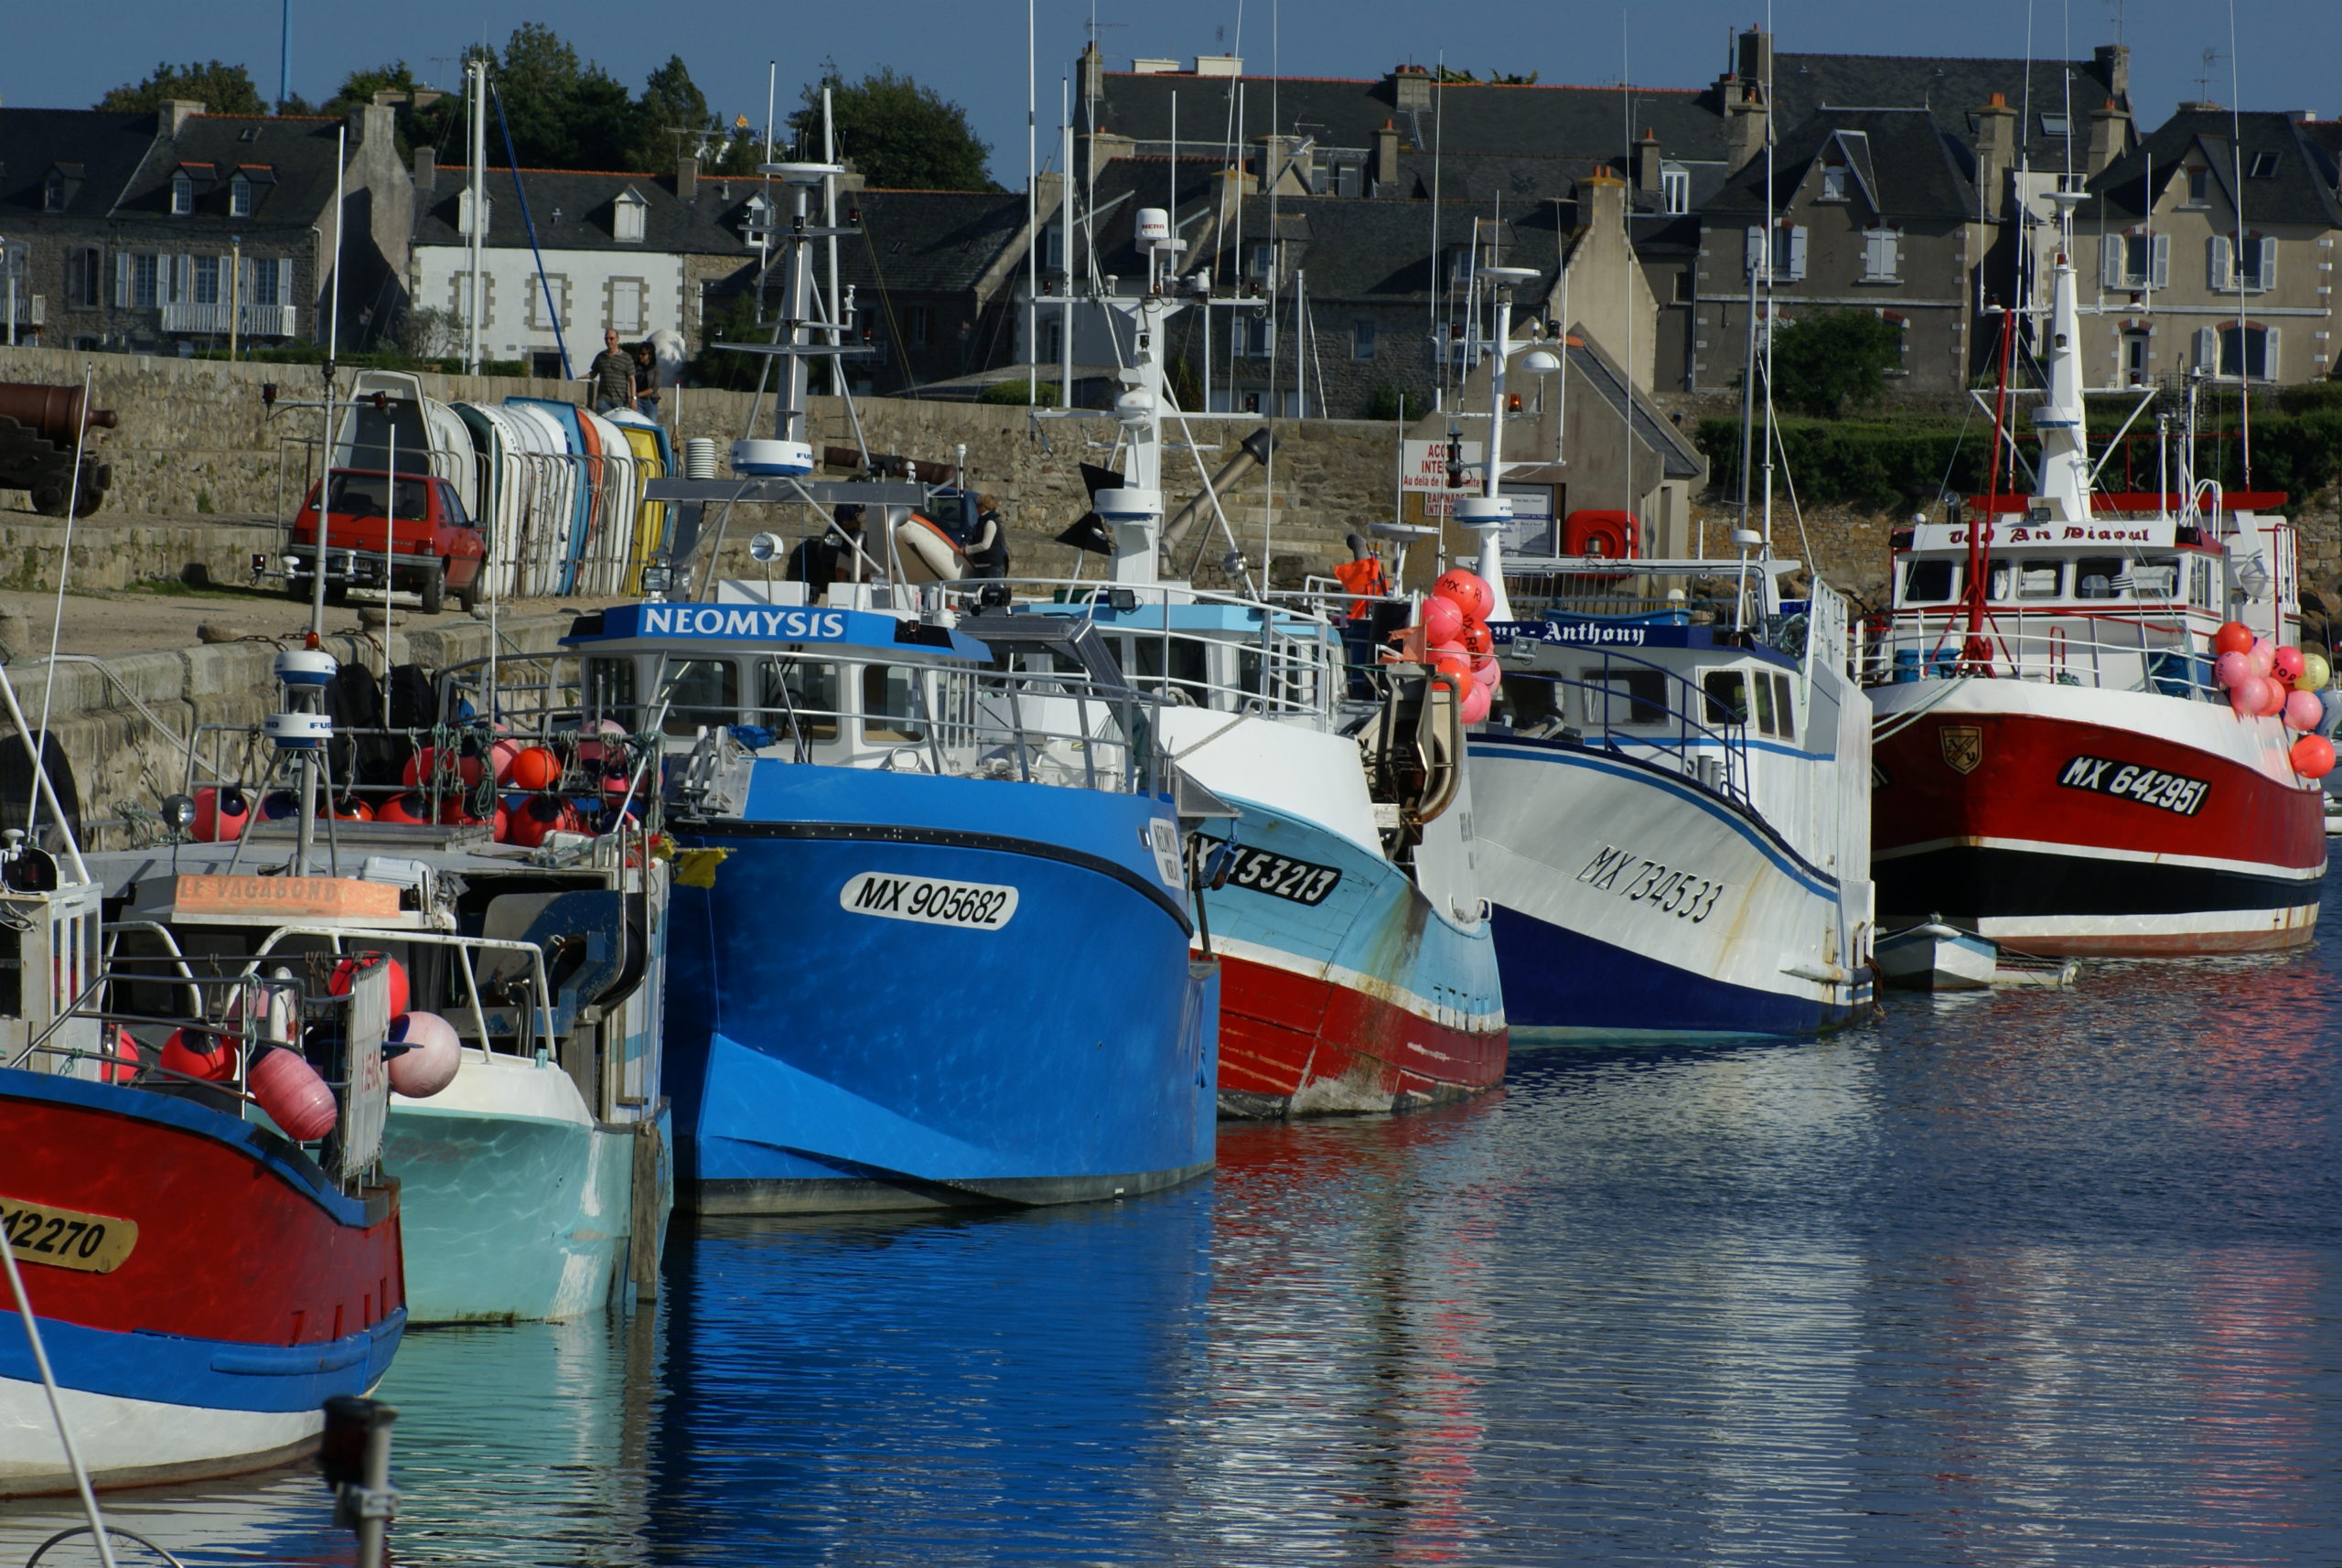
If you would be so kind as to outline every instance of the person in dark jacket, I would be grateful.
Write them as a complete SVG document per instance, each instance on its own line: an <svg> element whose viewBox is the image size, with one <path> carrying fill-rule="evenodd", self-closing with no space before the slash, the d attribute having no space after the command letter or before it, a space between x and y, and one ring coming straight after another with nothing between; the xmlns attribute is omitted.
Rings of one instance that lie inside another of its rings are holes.
<svg viewBox="0 0 2342 1568"><path fill-rule="evenodd" d="M867 553L872 548L864 532L864 507L854 502L837 505L832 525L823 534L810 537L797 544L786 565L786 580L806 583L816 591L809 596L818 603L821 590L834 583L869 581L875 575Z"/></svg>
<svg viewBox="0 0 2342 1568"><path fill-rule="evenodd" d="M974 522L972 536L962 542L969 563L969 575L972 579L998 580L1007 576L1010 564L1004 524L999 513L995 498L988 492L974 497Z"/></svg>

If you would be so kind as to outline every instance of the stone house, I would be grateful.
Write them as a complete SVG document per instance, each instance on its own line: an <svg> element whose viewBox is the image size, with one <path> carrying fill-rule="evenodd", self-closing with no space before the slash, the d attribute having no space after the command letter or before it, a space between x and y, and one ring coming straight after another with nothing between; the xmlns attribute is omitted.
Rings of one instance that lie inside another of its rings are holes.
<svg viewBox="0 0 2342 1568"><path fill-rule="evenodd" d="M2219 379L2297 383L2335 373L2335 261L2342 223L2342 184L2336 125L2294 114L2257 112L2236 115L2216 105L2191 102L2088 185L2089 200L2075 214L2084 303L2096 299L2108 312L2084 322L2086 366L2107 384L2153 384L2197 370Z"/></svg>
<svg viewBox="0 0 2342 1568"><path fill-rule="evenodd" d="M411 210L407 171L396 152L391 108L367 105L347 119L208 115L200 103L179 102L155 114L0 107L0 231L20 296L17 338L75 349L170 353L226 345L231 330L255 348L295 338L326 340L337 236L344 214L339 342L346 349L370 346L403 308ZM335 208L337 150L346 131L342 209Z"/></svg>
<svg viewBox="0 0 2342 1568"><path fill-rule="evenodd" d="M1901 363L1889 373L1912 392L1956 392L1967 383L1971 360L1971 278L1986 253L1987 235L1958 140L1929 110L1822 110L1782 135L1768 158L1761 155L1747 164L1703 209L1697 366L1703 388L1737 385L1751 341L1751 280L1766 285L1754 310L1778 324L1841 309L1872 312L1901 330Z"/></svg>

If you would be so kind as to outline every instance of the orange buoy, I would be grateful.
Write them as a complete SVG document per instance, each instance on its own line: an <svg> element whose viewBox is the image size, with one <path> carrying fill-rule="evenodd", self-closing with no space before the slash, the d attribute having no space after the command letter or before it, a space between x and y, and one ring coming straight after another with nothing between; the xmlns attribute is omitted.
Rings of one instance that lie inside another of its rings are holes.
<svg viewBox="0 0 2342 1568"><path fill-rule="evenodd" d="M561 769L559 760L550 749L543 746L527 746L512 755L506 779L513 788L527 791L542 790L553 787L559 779Z"/></svg>
<svg viewBox="0 0 2342 1568"><path fill-rule="evenodd" d="M358 975L376 962L388 965L389 1016L394 1019L407 1011L410 1000L408 976L403 965L396 960L378 952L366 952L341 959L335 966L328 980L328 993L334 996L349 995Z"/></svg>

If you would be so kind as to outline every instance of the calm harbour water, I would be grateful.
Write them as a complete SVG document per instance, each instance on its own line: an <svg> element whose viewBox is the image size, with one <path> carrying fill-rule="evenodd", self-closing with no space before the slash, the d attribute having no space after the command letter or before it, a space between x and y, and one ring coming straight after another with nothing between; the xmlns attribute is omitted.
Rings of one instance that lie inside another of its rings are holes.
<svg viewBox="0 0 2342 1568"><path fill-rule="evenodd" d="M2342 911L2330 895L2318 949L2292 958L2088 967L2077 990L1937 1000L1894 995L1881 1022L1813 1044L1718 1050L1525 1053L1500 1100L1411 1118L1224 1129L1217 1178L1155 1201L990 1218L824 1224L722 1221L676 1238L663 1303L626 1321L411 1334L382 1393L398 1407L402 1564L873 1563L2334 1563L2342 1552L2342 1150L2337 1141ZM114 1512L199 1564L348 1562L311 1474L113 1498ZM0 1509L0 1564L16 1568L63 1509Z"/></svg>

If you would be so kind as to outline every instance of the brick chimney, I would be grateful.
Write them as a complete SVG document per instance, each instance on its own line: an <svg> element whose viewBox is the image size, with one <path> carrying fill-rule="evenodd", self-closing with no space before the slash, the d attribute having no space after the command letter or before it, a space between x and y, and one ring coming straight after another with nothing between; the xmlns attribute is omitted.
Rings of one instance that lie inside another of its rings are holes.
<svg viewBox="0 0 2342 1568"><path fill-rule="evenodd" d="M176 135L189 118L208 113L207 105L199 101L170 100L165 104L161 118L167 134Z"/></svg>
<svg viewBox="0 0 2342 1568"><path fill-rule="evenodd" d="M677 159L675 187L679 200L689 202L695 199L699 167L697 156L686 154Z"/></svg>
<svg viewBox="0 0 2342 1568"><path fill-rule="evenodd" d="M414 193L418 199L427 201L435 194L436 178L436 166L435 150L427 145L418 145L413 149L412 177Z"/></svg>
<svg viewBox="0 0 2342 1568"><path fill-rule="evenodd" d="M2130 124L2129 114L2118 106L2117 101L2110 98L2091 114L2086 169L2089 176L2095 177L2128 150Z"/></svg>
<svg viewBox="0 0 2342 1568"><path fill-rule="evenodd" d="M1978 128L1976 135L1977 181L1986 216L1997 219L2005 213L2007 174L2015 165L2017 113L2008 105L2004 93L1995 92L1978 113Z"/></svg>
<svg viewBox="0 0 2342 1568"><path fill-rule="evenodd" d="M1419 66L1402 66L1395 69L1389 80L1392 90L1395 106L1401 110L1428 111L1433 105L1433 85L1430 72Z"/></svg>
<svg viewBox="0 0 2342 1568"><path fill-rule="evenodd" d="M1375 134L1371 174L1371 194L1378 195L1394 193L1400 176L1399 158L1401 137L1394 122L1387 120Z"/></svg>
<svg viewBox="0 0 2342 1568"><path fill-rule="evenodd" d="M1662 160L1660 147L1654 130L1647 128L1635 147L1632 174L1634 188L1638 193L1656 197L1660 193Z"/></svg>

